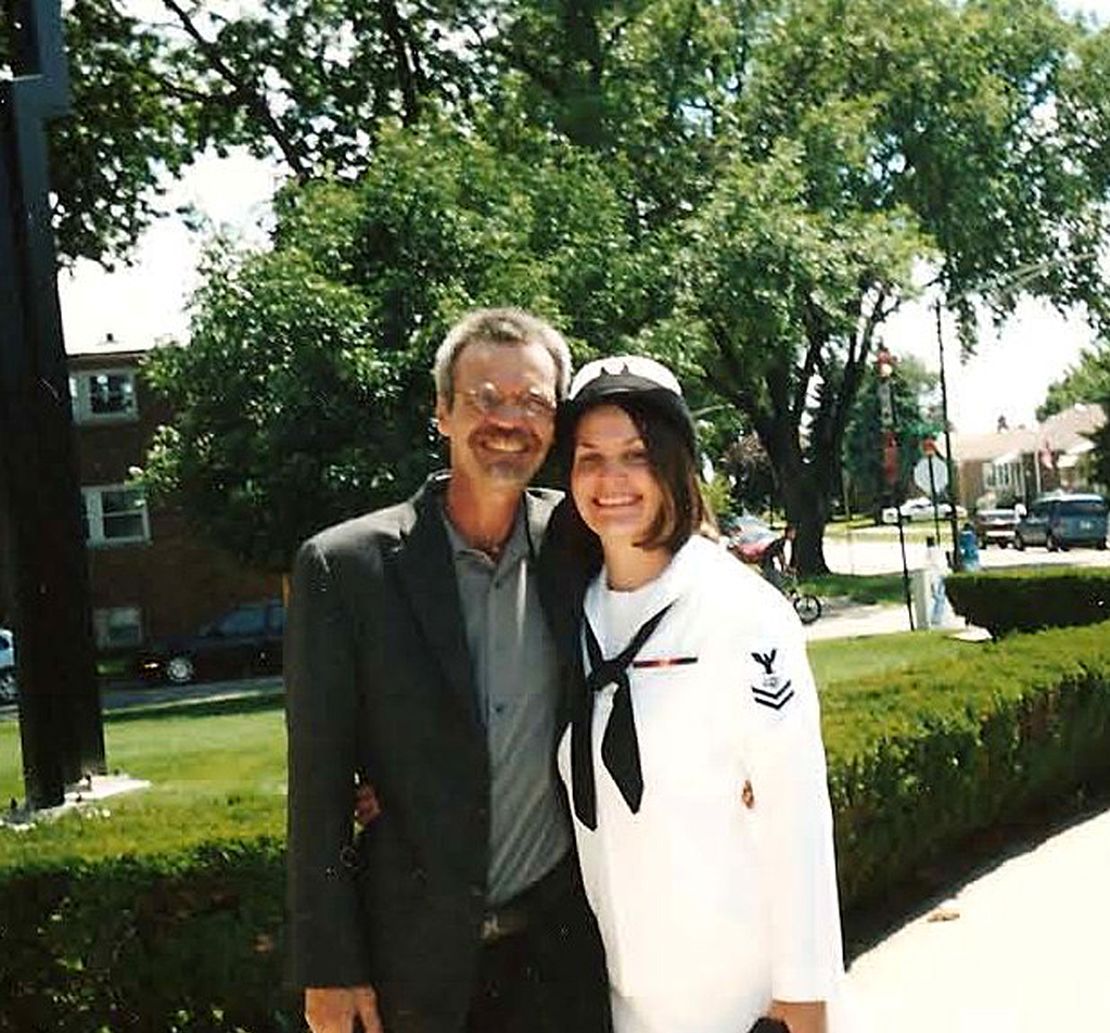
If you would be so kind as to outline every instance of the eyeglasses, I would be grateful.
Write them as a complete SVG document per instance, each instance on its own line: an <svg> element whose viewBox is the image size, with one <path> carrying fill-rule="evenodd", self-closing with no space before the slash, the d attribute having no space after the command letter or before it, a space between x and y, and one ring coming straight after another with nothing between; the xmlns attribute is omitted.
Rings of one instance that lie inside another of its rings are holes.
<svg viewBox="0 0 1110 1033"><path fill-rule="evenodd" d="M527 419L534 421L550 419L554 414L556 407L555 401L541 391L534 388L513 394L505 394L493 384L487 382L473 388L457 391L474 409L486 416L494 414L510 405L522 412Z"/></svg>

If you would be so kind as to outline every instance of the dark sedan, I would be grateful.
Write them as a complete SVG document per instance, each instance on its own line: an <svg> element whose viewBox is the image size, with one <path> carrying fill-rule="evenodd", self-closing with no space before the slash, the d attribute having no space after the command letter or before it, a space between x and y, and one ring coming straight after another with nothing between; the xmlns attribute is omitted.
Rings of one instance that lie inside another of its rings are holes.
<svg viewBox="0 0 1110 1033"><path fill-rule="evenodd" d="M177 684L186 684L198 679L230 678L267 673L279 673L282 668L282 639L284 627L284 607L279 599L242 604L202 627L193 635L179 636L156 642L143 650L139 658L139 670L144 677L154 680L164 680Z"/></svg>

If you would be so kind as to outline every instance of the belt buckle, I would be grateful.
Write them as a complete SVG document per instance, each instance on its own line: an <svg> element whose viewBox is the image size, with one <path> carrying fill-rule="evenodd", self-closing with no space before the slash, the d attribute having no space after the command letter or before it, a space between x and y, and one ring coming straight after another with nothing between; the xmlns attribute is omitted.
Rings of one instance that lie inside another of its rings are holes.
<svg viewBox="0 0 1110 1033"><path fill-rule="evenodd" d="M502 927L497 912L490 912L485 915L482 921L480 933L480 938L483 943L489 943L494 942L502 936Z"/></svg>

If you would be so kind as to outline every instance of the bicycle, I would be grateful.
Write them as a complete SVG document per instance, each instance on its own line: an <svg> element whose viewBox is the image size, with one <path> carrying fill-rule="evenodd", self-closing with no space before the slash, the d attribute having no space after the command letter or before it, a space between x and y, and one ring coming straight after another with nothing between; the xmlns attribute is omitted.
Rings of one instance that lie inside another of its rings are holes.
<svg viewBox="0 0 1110 1033"><path fill-rule="evenodd" d="M817 621L822 616L822 605L820 600L817 596L802 591L793 572L781 574L782 583L777 586L784 596L790 601L802 624L807 626Z"/></svg>
<svg viewBox="0 0 1110 1033"><path fill-rule="evenodd" d="M729 542L729 551L743 562L751 566L758 566L763 577L780 591L792 604L803 625L810 625L822 616L822 604L817 596L801 591L796 574L792 569L779 566L772 561L775 554L781 555L781 539L764 539L751 542Z"/></svg>

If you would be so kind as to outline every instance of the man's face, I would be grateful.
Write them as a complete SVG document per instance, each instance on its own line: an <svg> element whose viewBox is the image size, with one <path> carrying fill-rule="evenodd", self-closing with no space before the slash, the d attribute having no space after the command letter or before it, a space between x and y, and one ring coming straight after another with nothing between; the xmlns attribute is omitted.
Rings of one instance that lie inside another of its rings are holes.
<svg viewBox="0 0 1110 1033"><path fill-rule="evenodd" d="M454 398L437 400L436 415L439 431L450 440L451 467L453 476L465 479L473 487L524 489L542 463L553 440L557 376L556 363L542 344L514 345L476 341L467 345L457 358L454 370Z"/></svg>

